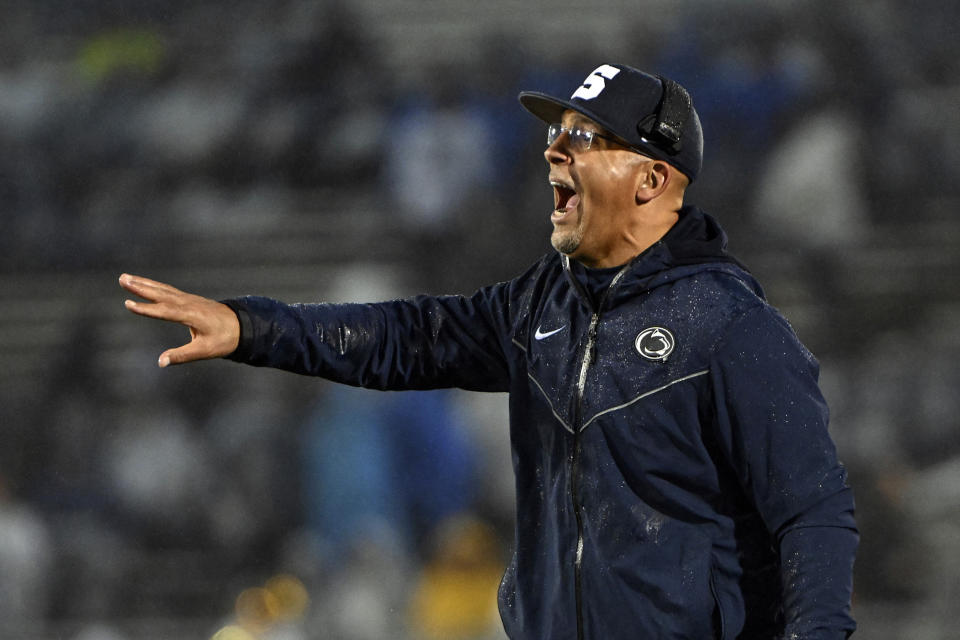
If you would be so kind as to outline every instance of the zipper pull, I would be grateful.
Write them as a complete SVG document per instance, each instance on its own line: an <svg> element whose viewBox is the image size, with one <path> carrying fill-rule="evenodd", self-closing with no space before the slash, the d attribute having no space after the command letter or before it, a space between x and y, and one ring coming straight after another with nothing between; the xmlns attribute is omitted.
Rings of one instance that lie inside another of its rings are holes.
<svg viewBox="0 0 960 640"><path fill-rule="evenodd" d="M599 314L594 312L589 326L587 336L587 342L585 346L577 387L578 393L578 397L581 401L583 395L586 382L587 371L596 355L596 348L595 350L597 331L597 326L599 319Z"/></svg>
<svg viewBox="0 0 960 640"><path fill-rule="evenodd" d="M588 339L590 347L590 352L589 356L591 364L595 363L597 354L597 333L596 326L594 326L589 333Z"/></svg>
<svg viewBox="0 0 960 640"><path fill-rule="evenodd" d="M599 313L595 313L591 320L588 331L588 357L591 364L596 361L597 347L597 330L599 318Z"/></svg>

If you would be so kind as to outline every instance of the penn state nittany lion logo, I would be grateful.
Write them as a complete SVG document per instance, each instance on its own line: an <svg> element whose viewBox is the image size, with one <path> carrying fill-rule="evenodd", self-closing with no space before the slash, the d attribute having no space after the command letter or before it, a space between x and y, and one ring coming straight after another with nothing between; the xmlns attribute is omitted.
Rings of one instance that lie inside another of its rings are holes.
<svg viewBox="0 0 960 640"><path fill-rule="evenodd" d="M675 340L673 335L668 329L661 327L649 327L640 332L635 341L635 346L640 355L650 360L657 361L665 361L675 348Z"/></svg>

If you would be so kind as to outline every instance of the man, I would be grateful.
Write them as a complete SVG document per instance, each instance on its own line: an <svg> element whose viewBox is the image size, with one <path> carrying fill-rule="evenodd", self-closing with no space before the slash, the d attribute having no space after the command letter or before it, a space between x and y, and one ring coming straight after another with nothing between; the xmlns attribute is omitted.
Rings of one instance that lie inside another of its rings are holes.
<svg viewBox="0 0 960 640"><path fill-rule="evenodd" d="M856 537L852 497L827 430L827 409L817 386L817 364L743 267L726 252L726 236L712 217L683 202L685 188L700 173L703 135L691 100L678 84L623 65L601 65L566 100L528 91L519 96L524 107L549 124L546 160L554 195L552 244L556 250L514 280L481 289L472 296L421 297L367 305L288 305L255 296L216 303L143 278L121 275L121 285L149 302L125 302L134 313L187 324L192 342L161 354L160 366L214 356L321 376L345 383L380 389L447 387L510 392L510 423L517 496L514 554L500 587L500 612L508 635L515 639L829 639L849 637L855 626L849 612Z"/></svg>

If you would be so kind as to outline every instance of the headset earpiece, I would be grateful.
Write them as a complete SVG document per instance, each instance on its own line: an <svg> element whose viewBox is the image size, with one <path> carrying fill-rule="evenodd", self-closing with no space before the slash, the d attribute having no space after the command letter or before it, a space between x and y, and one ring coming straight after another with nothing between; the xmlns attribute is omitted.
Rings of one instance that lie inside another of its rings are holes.
<svg viewBox="0 0 960 640"><path fill-rule="evenodd" d="M658 76L663 86L663 91L660 102L655 113L650 115L637 125L638 131L645 137L656 143L672 154L679 153L682 149L682 132L686 123L686 119L692 108L692 100L684 88L669 78Z"/></svg>

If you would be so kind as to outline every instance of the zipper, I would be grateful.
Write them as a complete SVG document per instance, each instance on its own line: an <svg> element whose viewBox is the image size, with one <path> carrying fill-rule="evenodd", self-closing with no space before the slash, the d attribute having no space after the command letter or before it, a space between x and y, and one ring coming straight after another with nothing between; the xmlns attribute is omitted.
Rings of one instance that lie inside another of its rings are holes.
<svg viewBox="0 0 960 640"><path fill-rule="evenodd" d="M577 542L574 566L577 639L584 640L583 623L582 589L581 582L584 545L582 507L579 496L579 463L581 452L581 440L582 406L588 371L596 356L597 329L604 304L611 291L628 270L632 263L628 263L614 277L604 292L593 313L589 324L586 343L577 384L577 401L575 406L574 433L574 444L571 459L571 494L577 528Z"/></svg>
<svg viewBox="0 0 960 640"><path fill-rule="evenodd" d="M581 450L580 424L582 420L582 403L588 369L595 356L595 350L597 327L599 320L599 310L592 315L588 331L588 335L577 385L577 395L576 412L574 424L574 444L571 462L571 492L577 528L577 542L574 566L577 633L578 640L583 640L583 624L581 574L583 549L584 542L583 535L582 506L579 499L579 461Z"/></svg>

